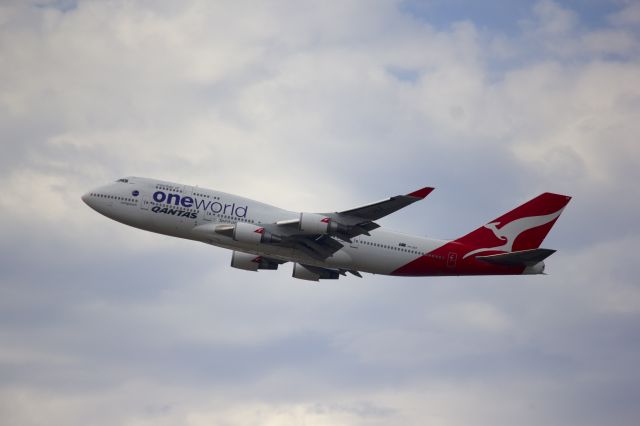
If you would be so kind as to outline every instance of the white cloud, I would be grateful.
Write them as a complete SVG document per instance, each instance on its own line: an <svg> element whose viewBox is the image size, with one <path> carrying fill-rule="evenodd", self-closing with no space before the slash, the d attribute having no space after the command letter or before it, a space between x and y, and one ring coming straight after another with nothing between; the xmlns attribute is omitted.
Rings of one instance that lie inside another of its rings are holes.
<svg viewBox="0 0 640 426"><path fill-rule="evenodd" d="M608 29L604 30L591 32L584 36L584 42L587 49L592 52L606 54L620 54L637 53L638 49L638 40L633 34L625 31Z"/></svg>
<svg viewBox="0 0 640 426"><path fill-rule="evenodd" d="M0 410L13 423L108 424L269 424L438 424L600 424L614 416L623 424L633 424L636 403L607 401L634 393L638 303L632 255L637 244L639 99L638 35L633 30L634 3L610 17L611 27L591 28L563 3L538 1L519 34L508 35L468 20L437 25L400 12L397 2L269 3L216 2L146 3L85 1L72 8L38 7L20 2L0 5L0 130L2 134L0 224L0 364L6 373L0 381ZM383 221L398 228L444 237L459 234L539 191L551 190L576 196L547 241L561 251L549 260L549 277L400 280L374 276L312 285L290 279L290 269L252 274L229 269L227 251L129 229L96 215L78 199L88 189L126 174L152 176L225 190L294 209L321 211L349 207L429 183L441 187L428 200Z"/></svg>
<svg viewBox="0 0 640 426"><path fill-rule="evenodd" d="M636 25L640 24L640 5L637 3L632 1L628 1L626 5L620 10L612 14L608 17L611 23L615 25L621 26L630 25Z"/></svg>
<svg viewBox="0 0 640 426"><path fill-rule="evenodd" d="M545 33L556 34L561 34L569 32L575 27L577 20L576 14L572 11L551 0L542 0L535 3L533 11L538 20L539 29Z"/></svg>

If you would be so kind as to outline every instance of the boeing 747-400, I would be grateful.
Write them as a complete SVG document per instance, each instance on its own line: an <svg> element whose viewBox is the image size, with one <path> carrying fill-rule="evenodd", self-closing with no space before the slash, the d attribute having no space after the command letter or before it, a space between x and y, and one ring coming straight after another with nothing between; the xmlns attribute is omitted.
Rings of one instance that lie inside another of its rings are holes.
<svg viewBox="0 0 640 426"><path fill-rule="evenodd" d="M398 276L441 276L542 274L545 266L543 260L556 251L539 247L570 200L568 196L549 193L542 194L456 240L442 240L404 234L383 229L376 221L428 196L434 188L426 187L415 191L344 211L323 213L293 212L246 198L213 190L146 178L128 177L90 191L82 196L82 200L93 209L111 219L143 230L198 241L232 250L231 267L252 271L277 269L282 263L293 262L293 277L306 280L335 279L348 273L361 277L361 272Z"/></svg>

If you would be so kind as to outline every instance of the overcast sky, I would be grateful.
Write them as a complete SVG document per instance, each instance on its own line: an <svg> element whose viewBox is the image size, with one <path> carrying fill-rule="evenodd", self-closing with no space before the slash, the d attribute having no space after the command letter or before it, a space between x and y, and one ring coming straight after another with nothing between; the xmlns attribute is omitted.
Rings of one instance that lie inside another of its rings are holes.
<svg viewBox="0 0 640 426"><path fill-rule="evenodd" d="M4 425L499 425L637 425L640 420L640 287L637 268L640 242L640 3L625 0L509 1L128 1L15 1L0 2L0 421ZM559 251L547 261L548 276L433 278L352 277L312 284L290 278L291 266L255 273L231 269L230 251L129 228L98 215L79 199L89 189L127 175L146 176L227 191L295 210L324 211L344 209L428 185L437 190L425 200L382 220L381 224L400 231L445 238L459 236L544 190L574 197L543 245Z"/></svg>

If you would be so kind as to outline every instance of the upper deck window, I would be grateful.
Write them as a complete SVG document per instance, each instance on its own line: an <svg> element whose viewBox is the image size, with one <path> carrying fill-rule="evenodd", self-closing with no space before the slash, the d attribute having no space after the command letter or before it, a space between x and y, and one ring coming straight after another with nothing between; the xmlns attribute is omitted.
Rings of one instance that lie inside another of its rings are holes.
<svg viewBox="0 0 640 426"><path fill-rule="evenodd" d="M119 182L128 183L128 179L124 178L120 178L122 179L118 179L117 182Z"/></svg>

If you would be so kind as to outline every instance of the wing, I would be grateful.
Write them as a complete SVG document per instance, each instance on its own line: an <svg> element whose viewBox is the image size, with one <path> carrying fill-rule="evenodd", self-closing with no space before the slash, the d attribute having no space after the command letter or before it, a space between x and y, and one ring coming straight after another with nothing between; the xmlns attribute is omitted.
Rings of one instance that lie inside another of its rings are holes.
<svg viewBox="0 0 640 426"><path fill-rule="evenodd" d="M330 257L345 245L340 241L350 242L353 237L364 234L368 236L370 231L379 227L374 221L426 197L434 188L426 187L405 195L394 196L384 200L345 211L321 214L311 213L301 213L298 219L283 220L272 223L249 224L244 222L232 223L204 224L194 228L193 232L206 237L212 234L219 234L236 240L254 244L261 242L282 247L288 247L299 250L315 259L323 260ZM311 229L307 225L307 220L311 216Z"/></svg>
<svg viewBox="0 0 640 426"><path fill-rule="evenodd" d="M281 243L278 245L294 248L300 250L314 259L323 260L331 256L344 246L341 242L327 235L292 235L283 238Z"/></svg>
<svg viewBox="0 0 640 426"><path fill-rule="evenodd" d="M369 235L369 231L380 227L375 221L399 210L415 202L423 199L435 189L431 187L425 187L405 195L398 195L376 202L344 211L326 214L331 219L346 226L347 229L340 232L337 236L347 241L359 235Z"/></svg>
<svg viewBox="0 0 640 426"><path fill-rule="evenodd" d="M361 235L369 235L369 231L380 227L375 221L424 198L432 192L434 188L430 187L425 187L405 195L398 195L376 202L344 211L329 213L323 213L319 215L339 224L337 231L331 234L321 234L309 235L296 232L300 225L300 219L284 220L275 223L276 227L283 229L288 229L288 236L283 240L283 244L299 249L311 256L318 259L326 259L344 246L339 240L350 242L352 238Z"/></svg>
<svg viewBox="0 0 640 426"><path fill-rule="evenodd" d="M397 211L415 202L423 199L432 192L434 188L430 187L426 187L405 195L399 195L391 197L387 199L341 212L336 212L328 215L346 219L353 221L354 219L367 221L371 222L379 219Z"/></svg>

